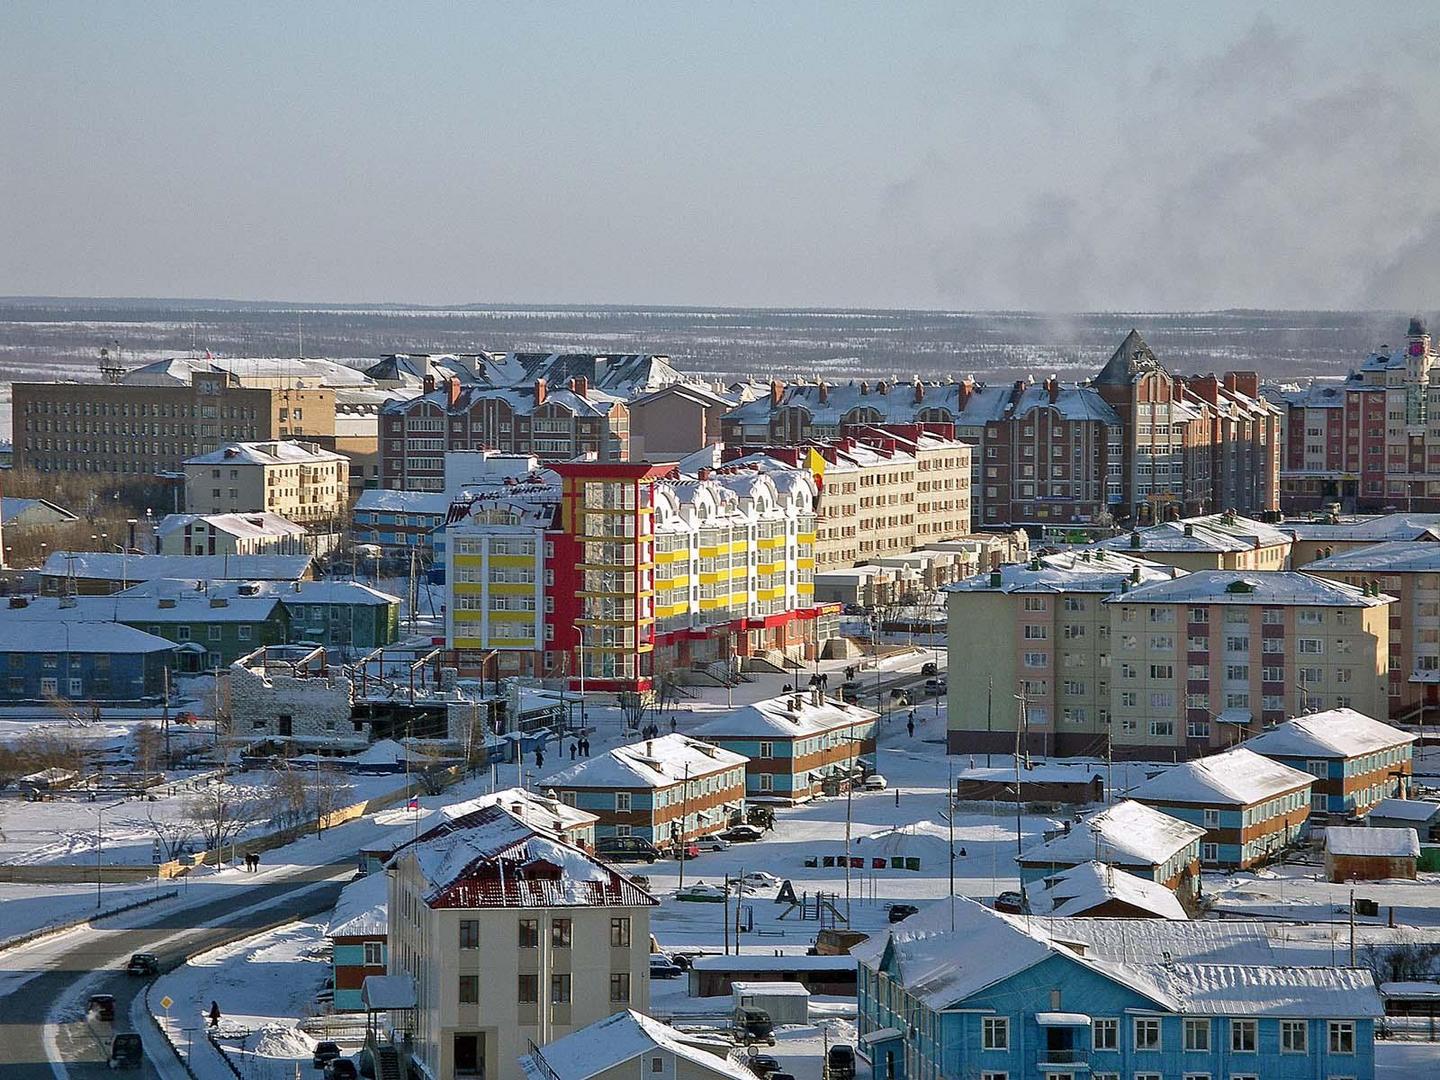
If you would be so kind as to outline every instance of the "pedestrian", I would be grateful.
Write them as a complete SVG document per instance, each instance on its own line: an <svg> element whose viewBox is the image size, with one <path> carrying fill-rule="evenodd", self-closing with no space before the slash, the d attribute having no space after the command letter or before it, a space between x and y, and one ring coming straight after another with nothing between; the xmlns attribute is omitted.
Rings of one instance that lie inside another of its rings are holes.
<svg viewBox="0 0 1440 1080"><path fill-rule="evenodd" d="M210 1025L211 1028L216 1028L222 1015L217 1001L212 1000L211 1006L209 1011Z"/></svg>
<svg viewBox="0 0 1440 1080"><path fill-rule="evenodd" d="M573 762L576 759L579 745L578 741L572 741L570 745L570 758Z"/></svg>
<svg viewBox="0 0 1440 1080"><path fill-rule="evenodd" d="M913 738L915 727L913 716L907 721L907 727L909 736Z"/></svg>
<svg viewBox="0 0 1440 1080"><path fill-rule="evenodd" d="M257 851L253 856L254 862L255 870L258 874L258 869L261 860L260 855Z"/></svg>
<svg viewBox="0 0 1440 1080"><path fill-rule="evenodd" d="M580 748L582 756L588 758L590 755L590 745L588 737L580 739Z"/></svg>
<svg viewBox="0 0 1440 1080"><path fill-rule="evenodd" d="M543 767L544 760L543 749L538 745L535 750L535 764L537 769Z"/></svg>

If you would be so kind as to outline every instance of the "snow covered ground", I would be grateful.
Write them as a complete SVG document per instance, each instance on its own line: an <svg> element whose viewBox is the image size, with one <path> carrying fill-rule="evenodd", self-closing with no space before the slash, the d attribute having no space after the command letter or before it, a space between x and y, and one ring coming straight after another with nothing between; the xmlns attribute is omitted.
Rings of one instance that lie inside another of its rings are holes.
<svg viewBox="0 0 1440 1080"><path fill-rule="evenodd" d="M89 916L98 911L114 909L174 889L174 883L164 883L159 888L152 882L132 885L106 884L102 886L98 908L96 885L83 883L56 885L0 884L0 943L15 937Z"/></svg>

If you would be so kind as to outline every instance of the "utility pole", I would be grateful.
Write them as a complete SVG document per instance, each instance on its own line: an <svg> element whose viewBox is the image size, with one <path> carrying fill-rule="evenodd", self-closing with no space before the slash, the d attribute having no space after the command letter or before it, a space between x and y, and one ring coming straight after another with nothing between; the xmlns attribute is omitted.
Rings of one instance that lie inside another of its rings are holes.
<svg viewBox="0 0 1440 1080"><path fill-rule="evenodd" d="M987 736L986 759L986 767L990 768L991 764L990 737L992 733L993 695L993 675L987 677Z"/></svg>
<svg viewBox="0 0 1440 1080"><path fill-rule="evenodd" d="M1356 934L1355 911L1355 891L1352 885L1349 894L1349 966L1353 968L1356 966Z"/></svg>
<svg viewBox="0 0 1440 1080"><path fill-rule="evenodd" d="M680 845L679 860L679 873L678 888L683 891L686 859L686 849L688 845L685 839L685 833L688 823L689 785L689 777L690 765L687 760L684 769L682 795L682 814L679 841Z"/></svg>
<svg viewBox="0 0 1440 1080"><path fill-rule="evenodd" d="M1017 716L1014 765L1015 771L1016 819L1016 833L1017 855L1022 853L1022 807L1021 786L1022 760L1021 756L1022 742L1022 732L1028 723L1026 694L1023 690L1015 696L1019 704L1019 712Z"/></svg>
<svg viewBox="0 0 1440 1080"><path fill-rule="evenodd" d="M955 902L955 862L956 858L954 842L954 815L955 811L953 774L954 765L952 760L949 764L949 777L947 791L947 807L949 862L949 902L951 931L954 932L956 919Z"/></svg>
<svg viewBox="0 0 1440 1080"><path fill-rule="evenodd" d="M845 850L846 921L848 929L851 924L851 865L852 817L853 795L853 783L847 781L846 793Z"/></svg>

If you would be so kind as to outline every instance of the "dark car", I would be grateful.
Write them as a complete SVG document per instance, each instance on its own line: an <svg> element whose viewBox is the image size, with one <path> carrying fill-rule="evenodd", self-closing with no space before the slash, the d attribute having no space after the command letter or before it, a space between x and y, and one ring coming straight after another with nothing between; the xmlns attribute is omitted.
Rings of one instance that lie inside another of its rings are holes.
<svg viewBox="0 0 1440 1080"><path fill-rule="evenodd" d="M851 680L844 683L840 689L840 695L844 703L855 704L859 702L861 693L861 686L859 682Z"/></svg>
<svg viewBox="0 0 1440 1080"><path fill-rule="evenodd" d="M314 1069L322 1069L330 1062L342 1056L341 1051L335 1041L319 1041L314 1048L312 1063Z"/></svg>
<svg viewBox="0 0 1440 1080"><path fill-rule="evenodd" d="M781 1072L777 1071L770 1074L769 1080L796 1080L793 1074L786 1072Z"/></svg>
<svg viewBox="0 0 1440 1080"><path fill-rule="evenodd" d="M832 1080L854 1080L856 1073L854 1048L847 1044L835 1044L830 1046L827 1057L828 1077Z"/></svg>
<svg viewBox="0 0 1440 1080"><path fill-rule="evenodd" d="M1025 902L1022 894L1016 891L1004 891L995 898L994 907L996 911L1017 914L1024 914Z"/></svg>
<svg viewBox="0 0 1440 1080"><path fill-rule="evenodd" d="M136 1033L123 1033L115 1036L111 1044L109 1058L109 1066L113 1069L137 1069L143 1066L143 1045L140 1035Z"/></svg>
<svg viewBox="0 0 1440 1080"><path fill-rule="evenodd" d="M780 1066L778 1061L774 1056L767 1054L756 1054L746 1059L747 1066L754 1074L764 1080L779 1071Z"/></svg>
<svg viewBox="0 0 1440 1080"><path fill-rule="evenodd" d="M764 1041L770 1045L775 1045L774 1023L766 1010L742 1006L736 1010L732 1023L732 1031L738 1041L748 1044Z"/></svg>
<svg viewBox="0 0 1440 1080"><path fill-rule="evenodd" d="M938 666L936 662L925 662L921 668L921 674L925 676L933 676L938 674Z"/></svg>
<svg viewBox="0 0 1440 1080"><path fill-rule="evenodd" d="M595 851L598 856L609 861L643 861L652 863L662 856L662 852L650 841L640 837L609 836L596 839Z"/></svg>
<svg viewBox="0 0 1440 1080"><path fill-rule="evenodd" d="M159 959L154 953L135 953L129 959L126 969L128 974L134 976L154 976L159 974Z"/></svg>
<svg viewBox="0 0 1440 1080"><path fill-rule="evenodd" d="M87 1017L102 1022L113 1022L115 1015L115 1001L113 996L108 994L92 994L88 1000L87 1007Z"/></svg>
<svg viewBox="0 0 1440 1080"><path fill-rule="evenodd" d="M723 838L733 843L759 841L763 836L763 830L753 825L745 824L738 824L731 827L720 834Z"/></svg>
<svg viewBox="0 0 1440 1080"><path fill-rule="evenodd" d="M356 1065L351 1059L344 1057L339 1057L330 1060L325 1064L323 1074L324 1080L358 1080L358 1071Z"/></svg>
<svg viewBox="0 0 1440 1080"><path fill-rule="evenodd" d="M905 903L894 903L888 907L888 922L892 923L898 923L917 913L919 909L916 905Z"/></svg>

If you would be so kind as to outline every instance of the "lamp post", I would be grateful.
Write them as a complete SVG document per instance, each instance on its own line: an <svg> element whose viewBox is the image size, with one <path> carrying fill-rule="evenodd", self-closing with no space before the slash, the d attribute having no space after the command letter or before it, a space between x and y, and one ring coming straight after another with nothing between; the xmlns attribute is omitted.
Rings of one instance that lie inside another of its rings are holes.
<svg viewBox="0 0 1440 1080"><path fill-rule="evenodd" d="M123 802L117 802L106 806L97 808L96 812L97 818L97 828L96 832L97 844L97 875L96 906L97 910L101 907L102 899L103 867L103 816L105 812L123 804Z"/></svg>

